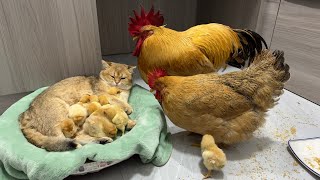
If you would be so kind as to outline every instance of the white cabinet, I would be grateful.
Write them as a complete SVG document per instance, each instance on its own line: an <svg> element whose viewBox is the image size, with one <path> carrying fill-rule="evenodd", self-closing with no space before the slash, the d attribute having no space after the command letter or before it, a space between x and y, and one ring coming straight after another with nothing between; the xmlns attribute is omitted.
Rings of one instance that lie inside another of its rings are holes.
<svg viewBox="0 0 320 180"><path fill-rule="evenodd" d="M320 1L316 0L282 0L280 6L277 19L271 44L271 48L284 50L287 63L290 65L291 77L285 88L320 105L320 26Z"/></svg>

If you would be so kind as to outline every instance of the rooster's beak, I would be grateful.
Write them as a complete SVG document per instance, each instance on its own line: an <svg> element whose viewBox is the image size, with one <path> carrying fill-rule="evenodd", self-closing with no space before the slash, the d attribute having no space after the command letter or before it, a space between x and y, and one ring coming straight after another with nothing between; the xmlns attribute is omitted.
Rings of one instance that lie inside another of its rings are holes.
<svg viewBox="0 0 320 180"><path fill-rule="evenodd" d="M134 36L133 39L134 42L137 38L138 40L138 36Z"/></svg>

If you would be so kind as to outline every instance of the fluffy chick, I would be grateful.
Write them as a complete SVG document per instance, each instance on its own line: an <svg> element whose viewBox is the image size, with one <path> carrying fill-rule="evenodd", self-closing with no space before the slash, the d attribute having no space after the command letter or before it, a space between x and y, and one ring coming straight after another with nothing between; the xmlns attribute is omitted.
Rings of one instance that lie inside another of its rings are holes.
<svg viewBox="0 0 320 180"><path fill-rule="evenodd" d="M83 106L87 109L88 115L90 115L97 110L101 108L101 104L98 102L91 102L87 103L84 103Z"/></svg>
<svg viewBox="0 0 320 180"><path fill-rule="evenodd" d="M106 113L105 109L100 108L100 109L91 114L87 119L84 124L83 127L84 132L89 135L93 137L99 137L97 138L104 137L108 137L112 138L116 136L117 132L117 127L106 117Z"/></svg>
<svg viewBox="0 0 320 180"><path fill-rule="evenodd" d="M90 99L89 97L90 102L99 102L99 99L97 95L90 95Z"/></svg>
<svg viewBox="0 0 320 180"><path fill-rule="evenodd" d="M122 133L122 135L124 135L125 129L128 122L129 118L125 111L120 107L116 105L111 105L109 104L101 107L105 110L107 118L111 120Z"/></svg>
<svg viewBox="0 0 320 180"><path fill-rule="evenodd" d="M107 91L108 94L113 95L119 94L121 91L119 88L115 87L110 87Z"/></svg>
<svg viewBox="0 0 320 180"><path fill-rule="evenodd" d="M226 162L226 157L224 153L215 143L213 136L207 134L202 137L201 145L201 149L203 161L203 163L208 170L208 172L204 177L203 179L205 179L209 177L211 177L212 170L219 170L224 167L224 166Z"/></svg>
<svg viewBox="0 0 320 180"><path fill-rule="evenodd" d="M82 96L79 101L81 103L96 102L100 101L99 100L97 95L94 95L86 94Z"/></svg>
<svg viewBox="0 0 320 180"><path fill-rule="evenodd" d="M111 104L110 103L107 96L105 95L100 95L99 97L98 95L99 102L102 106L107 104Z"/></svg>
<svg viewBox="0 0 320 180"><path fill-rule="evenodd" d="M90 101L90 95L88 94L83 95L80 99L79 102L84 103L86 103Z"/></svg>
<svg viewBox="0 0 320 180"><path fill-rule="evenodd" d="M75 124L73 120L71 119L67 119L63 120L60 124L61 129L63 133L66 138L72 138L76 135L78 128Z"/></svg>
<svg viewBox="0 0 320 180"><path fill-rule="evenodd" d="M72 119L76 125L80 127L84 122L86 118L88 115L87 109L80 104L75 104L71 106L70 106L69 110L68 117Z"/></svg>

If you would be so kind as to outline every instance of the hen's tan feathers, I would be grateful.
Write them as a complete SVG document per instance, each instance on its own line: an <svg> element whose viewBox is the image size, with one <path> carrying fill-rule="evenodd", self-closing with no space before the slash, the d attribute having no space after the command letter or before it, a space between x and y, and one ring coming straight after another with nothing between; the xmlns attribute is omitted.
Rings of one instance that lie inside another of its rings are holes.
<svg viewBox="0 0 320 180"><path fill-rule="evenodd" d="M283 91L284 84L290 76L288 65L284 64L284 60L283 53L279 51L271 52L266 50L256 57L254 62L251 66L244 70L220 75L214 73L197 75L184 77L178 76L167 76L156 79L154 88L159 91L162 97L162 105L165 112L173 123L189 131L201 134L209 134L213 135L217 142L222 142L228 144L234 143L245 140L251 137L252 133L264 123L265 112L274 106L278 97Z"/></svg>

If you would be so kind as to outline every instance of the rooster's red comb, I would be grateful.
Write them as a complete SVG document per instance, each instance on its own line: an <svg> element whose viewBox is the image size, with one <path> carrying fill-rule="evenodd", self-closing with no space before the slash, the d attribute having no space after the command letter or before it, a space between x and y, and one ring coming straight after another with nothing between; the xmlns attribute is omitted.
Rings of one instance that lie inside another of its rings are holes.
<svg viewBox="0 0 320 180"><path fill-rule="evenodd" d="M128 30L131 36L136 36L140 34L140 28L146 25L150 25L159 26L163 25L164 21L162 14L161 15L159 10L155 13L153 5L150 10L146 15L144 8L141 5L141 15L139 16L135 10L133 12L135 16L135 18L129 17L131 21L131 22L127 24L129 25Z"/></svg>
<svg viewBox="0 0 320 180"><path fill-rule="evenodd" d="M155 71L149 73L148 76L148 84L151 89L153 89L156 79L160 78L161 77L167 76L167 72L163 69L158 69L154 70Z"/></svg>

